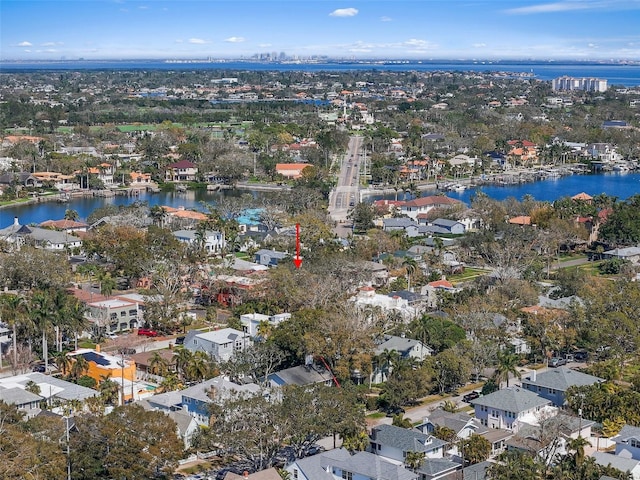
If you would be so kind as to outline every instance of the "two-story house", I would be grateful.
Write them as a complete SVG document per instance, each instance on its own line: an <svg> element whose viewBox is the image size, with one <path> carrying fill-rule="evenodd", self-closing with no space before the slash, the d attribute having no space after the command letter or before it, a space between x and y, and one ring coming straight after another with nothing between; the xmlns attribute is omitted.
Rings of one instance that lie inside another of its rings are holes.
<svg viewBox="0 0 640 480"><path fill-rule="evenodd" d="M240 321L243 327L243 330L252 337L260 335L260 324L265 325L270 328L278 326L281 322L291 318L291 313L284 313L273 315L266 315L255 313L245 314L240 316Z"/></svg>
<svg viewBox="0 0 640 480"><path fill-rule="evenodd" d="M198 169L196 165L189 161L184 160L171 164L167 166L165 174L165 180L169 182L188 182L195 181L198 173Z"/></svg>
<svg viewBox="0 0 640 480"><path fill-rule="evenodd" d="M615 454L638 460L640 460L640 427L637 427L629 425L625 425L616 436L611 439L615 442Z"/></svg>
<svg viewBox="0 0 640 480"><path fill-rule="evenodd" d="M429 459L440 458L444 458L448 442L439 439L431 435L423 433L414 429L408 429L391 425L382 424L372 428L370 436L369 451L376 454L398 462L404 462L409 452L424 453L425 458Z"/></svg>
<svg viewBox="0 0 640 480"><path fill-rule="evenodd" d="M414 339L390 335L384 335L377 344L375 351L376 356L382 354L385 350L397 352L401 359L414 359L420 362L433 354L433 350L422 342ZM387 376L392 370L393 365L376 365L374 370L371 374L372 376L371 381L374 383L381 383L385 381Z"/></svg>
<svg viewBox="0 0 640 480"><path fill-rule="evenodd" d="M261 391L260 387L253 383L240 385L233 382L222 376L218 376L178 392L181 394L181 404L184 409L202 425L208 425L211 413L210 406L213 402L215 398L224 398L235 393L240 393L250 395L259 395Z"/></svg>
<svg viewBox="0 0 640 480"><path fill-rule="evenodd" d="M178 230L173 232L174 237L181 242L194 247L200 243L203 250L209 254L216 254L222 252L226 246L226 244L224 232L210 230L200 233L195 230Z"/></svg>
<svg viewBox="0 0 640 480"><path fill-rule="evenodd" d="M206 353L218 362L228 361L237 351L242 351L253 344L249 334L232 328L224 328L224 329L207 332L201 332L197 330L192 330L186 334L183 347L193 352L201 351Z"/></svg>
<svg viewBox="0 0 640 480"><path fill-rule="evenodd" d="M417 480L419 475L399 465L368 452L358 452L353 455L343 448L323 452L319 454L296 460L285 468L292 480Z"/></svg>
<svg viewBox="0 0 640 480"><path fill-rule="evenodd" d="M464 204L460 201L443 195L435 195L433 196L420 197L404 203L401 207L401 213L409 217L414 220L416 220L418 215L422 213L427 213L436 208L449 208Z"/></svg>
<svg viewBox="0 0 640 480"><path fill-rule="evenodd" d="M522 379L522 388L523 388L535 393L541 397L551 401L554 406L563 407L565 403L565 395L568 388L572 386L588 386L597 383L603 383L603 379L565 367L560 367L538 374L533 370L530 376Z"/></svg>
<svg viewBox="0 0 640 480"><path fill-rule="evenodd" d="M474 407L476 417L484 427L506 429L516 432L525 418L534 416L546 407L550 407L552 402L528 390L518 387L509 387L481 397L470 402Z"/></svg>

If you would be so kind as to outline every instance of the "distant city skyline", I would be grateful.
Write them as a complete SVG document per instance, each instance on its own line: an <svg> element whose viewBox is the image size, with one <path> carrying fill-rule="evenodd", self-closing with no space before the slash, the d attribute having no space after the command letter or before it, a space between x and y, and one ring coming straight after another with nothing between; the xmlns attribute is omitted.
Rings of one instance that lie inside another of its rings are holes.
<svg viewBox="0 0 640 480"><path fill-rule="evenodd" d="M363 1L303 0L42 0L3 0L0 4L0 60L161 59L251 58L258 53L304 59L316 56L347 59L505 59L611 61L640 60L640 0L369 0Z"/></svg>

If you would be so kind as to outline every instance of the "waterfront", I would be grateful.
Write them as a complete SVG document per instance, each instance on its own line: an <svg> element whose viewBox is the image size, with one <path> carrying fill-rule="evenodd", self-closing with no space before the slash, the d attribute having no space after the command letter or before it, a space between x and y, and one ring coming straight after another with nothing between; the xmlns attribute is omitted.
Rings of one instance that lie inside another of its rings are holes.
<svg viewBox="0 0 640 480"><path fill-rule="evenodd" d="M221 197L229 195L235 196L250 193L256 198L271 194L267 192L249 192L245 190L227 190L220 192L208 192L204 190L180 192L143 193L139 196L90 197L74 198L65 203L49 202L11 206L0 209L0 229L12 223L14 217L18 217L21 224L40 223L47 220L63 218L66 210L71 209L77 211L81 219L86 219L95 209L109 205L128 205L136 201L146 202L151 206L157 205L206 211L205 204L215 204ZM498 201L511 197L521 200L525 195L530 195L537 200L550 201L584 192L592 196L604 193L623 200L640 193L640 173L606 173L589 175L571 175L522 184L504 186L490 185L467 189L461 192L447 192L447 195L469 204L474 194L479 191ZM382 198L395 199L395 194L368 196L366 200L371 201ZM404 193L400 192L398 199L405 199ZM422 195L427 195L432 192L426 191Z"/></svg>
<svg viewBox="0 0 640 480"><path fill-rule="evenodd" d="M137 61L104 61L0 62L0 71L7 73L14 72L30 72L60 70L162 70L175 71L220 70L225 75L235 71L302 71L311 72L334 71L387 71L402 72L411 71L424 72L447 71L486 73L496 73L501 72L527 75L520 78L531 78L546 81L565 75L577 77L595 77L608 80L609 85L640 86L640 65L587 63L525 62L475 61L461 62L445 61L404 61L305 63L283 63L230 61L222 62L191 61L187 62L167 62L159 60L139 60Z"/></svg>
<svg viewBox="0 0 640 480"><path fill-rule="evenodd" d="M550 178L533 182L509 185L486 185L468 188L463 191L447 191L446 195L469 204L472 198L477 192L481 192L496 200L504 200L511 197L520 200L526 195L530 195L537 200L552 202L559 198L570 196L583 192L593 196L604 193L617 198L623 200L640 193L640 173L608 173L584 175L571 175ZM395 193L368 196L367 199L371 201L379 199L395 199ZM407 199L406 195L400 192L398 196L399 200ZM433 192L425 191L422 196L435 193L435 188Z"/></svg>

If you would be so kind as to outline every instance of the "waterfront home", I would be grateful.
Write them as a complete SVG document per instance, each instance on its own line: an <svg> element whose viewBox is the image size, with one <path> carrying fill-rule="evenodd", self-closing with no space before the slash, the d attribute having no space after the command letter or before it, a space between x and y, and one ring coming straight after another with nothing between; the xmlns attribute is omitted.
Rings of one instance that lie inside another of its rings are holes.
<svg viewBox="0 0 640 480"><path fill-rule="evenodd" d="M276 174L281 175L289 179L296 179L301 177L304 169L308 167L312 167L312 165L307 163L278 163L275 168Z"/></svg>
<svg viewBox="0 0 640 480"><path fill-rule="evenodd" d="M168 182L193 182L197 180L198 169L195 164L187 160L184 160L168 165L165 172L165 180Z"/></svg>
<svg viewBox="0 0 640 480"><path fill-rule="evenodd" d="M522 423L531 422L533 418L547 407L551 406L552 402L526 389L518 387L509 387L481 397L470 402L474 407L476 417L484 427L506 429L517 432Z"/></svg>
<svg viewBox="0 0 640 480"><path fill-rule="evenodd" d="M76 182L77 176L75 175L67 175L57 172L34 172L32 175L37 179L38 183L44 186L49 186L61 191L67 191L79 189L80 185Z"/></svg>
<svg viewBox="0 0 640 480"><path fill-rule="evenodd" d="M541 397L551 401L554 406L563 407L566 401L565 396L568 388L574 386L578 387L583 386L588 386L604 382L603 379L565 367L559 367L538 374L534 369L528 377L522 379L522 388L523 388L535 393Z"/></svg>
<svg viewBox="0 0 640 480"><path fill-rule="evenodd" d="M28 187L32 188L41 186L37 178L28 172L10 172L6 173L0 174L0 186L17 186Z"/></svg>
<svg viewBox="0 0 640 480"><path fill-rule="evenodd" d="M14 217L13 224L0 230L0 239L3 239L18 250L25 244L32 244L38 248L57 251L74 248L80 248L82 244L81 239L66 232L61 232L49 229L23 225L19 223L18 217Z"/></svg>
<svg viewBox="0 0 640 480"><path fill-rule="evenodd" d="M188 332L184 341L184 348L194 352L201 351L206 353L218 362L224 362L229 360L235 352L242 351L252 345L253 343L249 334L232 328L226 328L207 332L201 332L197 330L192 330Z"/></svg>
<svg viewBox="0 0 640 480"><path fill-rule="evenodd" d="M89 226L88 223L71 220L64 219L60 220L48 220L43 222L39 224L39 227L46 228L69 233L80 232L86 232Z"/></svg>

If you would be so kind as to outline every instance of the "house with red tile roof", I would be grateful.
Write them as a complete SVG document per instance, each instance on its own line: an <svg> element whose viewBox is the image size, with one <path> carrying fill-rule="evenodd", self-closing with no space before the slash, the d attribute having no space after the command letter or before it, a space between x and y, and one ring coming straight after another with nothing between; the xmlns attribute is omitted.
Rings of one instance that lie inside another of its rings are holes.
<svg viewBox="0 0 640 480"><path fill-rule="evenodd" d="M283 176L287 178L296 179L302 177L302 172L305 168L313 166L307 163L277 163L276 166L276 173Z"/></svg>

